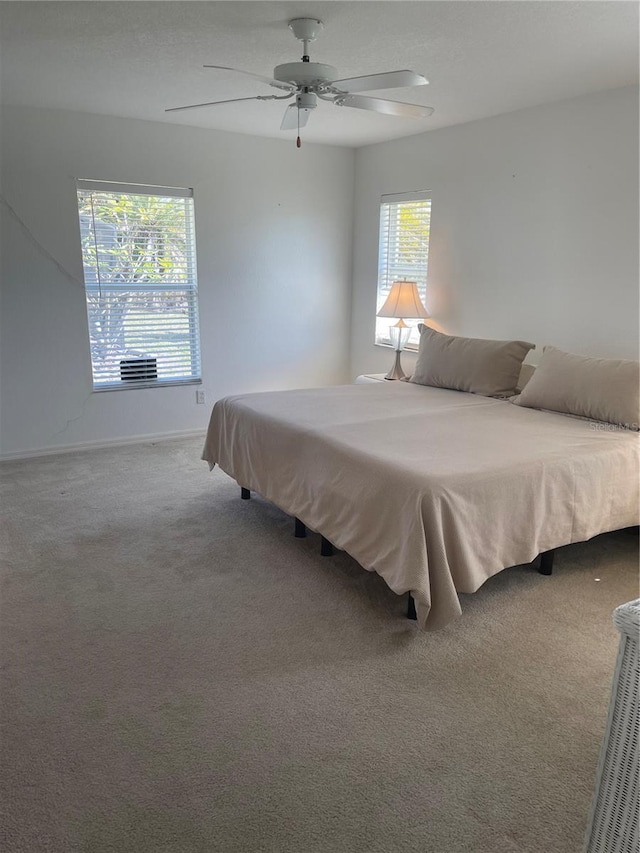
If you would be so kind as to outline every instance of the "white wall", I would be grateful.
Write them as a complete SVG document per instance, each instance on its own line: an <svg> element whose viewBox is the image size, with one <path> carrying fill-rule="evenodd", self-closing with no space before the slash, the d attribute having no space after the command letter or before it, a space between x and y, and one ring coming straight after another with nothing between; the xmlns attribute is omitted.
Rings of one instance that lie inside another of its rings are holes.
<svg viewBox="0 0 640 853"><path fill-rule="evenodd" d="M2 414L0 450L2 454L205 428L213 401L227 393L329 384L347 380L351 288L354 152L347 149L305 144L297 151L295 143L157 123L69 112L7 106L2 116L3 195L33 236L2 205ZM196 405L194 386L92 393L90 363L75 189L75 177L195 188L203 378L208 405Z"/></svg>
<svg viewBox="0 0 640 853"><path fill-rule="evenodd" d="M432 190L432 222L427 306L440 327L451 334L504 339L523 339L596 356L638 359L638 88L624 88L543 106L359 149L356 158L356 189L352 350L351 373L387 371L393 359L389 349L373 345L376 292L379 201L382 194L422 189ZM415 359L407 352L402 361L407 373ZM531 360L536 364L542 350L540 345Z"/></svg>
<svg viewBox="0 0 640 853"><path fill-rule="evenodd" d="M30 236L2 204L1 454L205 428L214 400L227 393L347 382L360 372L387 371L392 352L373 345L379 201L381 194L425 188L433 192L433 209L428 306L440 326L451 333L496 338L523 338L593 355L638 358L638 89L627 87L364 148L357 151L272 140L178 126L68 112L6 107L2 119L3 194L30 231ZM92 393L74 181L75 177L195 187L203 370L207 406L196 406L194 386ZM354 267L352 303L350 294L352 250ZM354 156L356 208L353 218ZM351 370L347 369L351 336Z"/></svg>

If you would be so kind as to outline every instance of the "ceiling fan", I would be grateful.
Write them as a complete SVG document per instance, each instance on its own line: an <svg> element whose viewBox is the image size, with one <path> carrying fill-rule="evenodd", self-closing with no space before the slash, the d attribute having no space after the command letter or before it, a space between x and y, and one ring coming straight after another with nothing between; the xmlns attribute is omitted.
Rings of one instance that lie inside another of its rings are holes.
<svg viewBox="0 0 640 853"><path fill-rule="evenodd" d="M297 144L300 148L299 130L307 124L311 112L316 108L318 99L330 102L337 106L368 110L379 113L407 118L426 118L435 111L430 107L367 96L358 93L369 91L425 85L429 82L425 77L408 70L400 70L341 79L333 66L309 61L308 46L324 28L322 21L314 18L298 18L290 21L288 25L297 39L303 42L303 55L300 62L287 63L276 66L271 78L225 66L207 65L203 67L243 74L280 90L284 94L262 95L230 99L170 108L164 112L173 112L235 102L256 100L263 101L296 99L286 108L280 130L298 129Z"/></svg>

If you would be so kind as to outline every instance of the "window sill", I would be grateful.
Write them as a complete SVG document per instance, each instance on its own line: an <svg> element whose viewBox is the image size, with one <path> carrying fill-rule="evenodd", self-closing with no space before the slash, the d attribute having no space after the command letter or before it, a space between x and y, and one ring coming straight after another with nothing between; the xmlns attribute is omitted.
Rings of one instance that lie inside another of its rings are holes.
<svg viewBox="0 0 640 853"><path fill-rule="evenodd" d="M114 383L106 383L99 385L93 387L92 392L99 393L114 391L171 387L183 386L202 385L202 378L197 379L179 380L147 380L137 381L133 380Z"/></svg>
<svg viewBox="0 0 640 853"><path fill-rule="evenodd" d="M410 344L403 347L402 351L418 353L418 345L414 344ZM389 349L395 349L391 343L382 342L374 341L374 346L382 347Z"/></svg>

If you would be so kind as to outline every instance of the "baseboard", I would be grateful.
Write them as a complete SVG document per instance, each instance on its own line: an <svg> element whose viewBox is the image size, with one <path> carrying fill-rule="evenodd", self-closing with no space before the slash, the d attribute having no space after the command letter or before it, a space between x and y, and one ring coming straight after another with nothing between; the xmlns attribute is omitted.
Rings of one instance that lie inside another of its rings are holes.
<svg viewBox="0 0 640 853"><path fill-rule="evenodd" d="M204 439L205 433L204 429L196 430L183 430L164 433L157 433L138 435L125 438L97 441L90 441L58 446L51 448L43 448L0 454L0 463L5 462L80 451L91 449L104 449L112 447L141 444L145 443L200 436Z"/></svg>

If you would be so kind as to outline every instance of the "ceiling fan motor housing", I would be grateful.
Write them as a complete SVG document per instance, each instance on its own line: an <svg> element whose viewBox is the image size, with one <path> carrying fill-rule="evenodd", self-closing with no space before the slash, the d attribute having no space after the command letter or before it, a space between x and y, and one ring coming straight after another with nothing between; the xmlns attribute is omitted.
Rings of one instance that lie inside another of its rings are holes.
<svg viewBox="0 0 640 853"><path fill-rule="evenodd" d="M295 62L278 65L274 70L273 76L276 81L295 83L297 86L314 87L329 83L338 78L338 72L334 67L325 64L312 62Z"/></svg>

